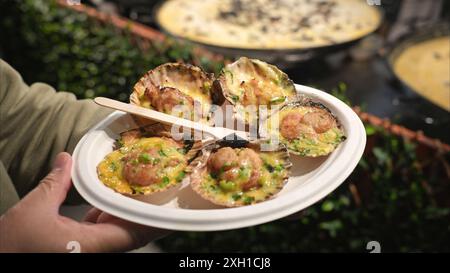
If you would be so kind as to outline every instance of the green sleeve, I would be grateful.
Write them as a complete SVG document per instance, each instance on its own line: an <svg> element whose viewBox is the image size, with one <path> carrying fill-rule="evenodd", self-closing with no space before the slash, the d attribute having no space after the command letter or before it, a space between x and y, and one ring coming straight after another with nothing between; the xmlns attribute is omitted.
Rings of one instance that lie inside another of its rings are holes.
<svg viewBox="0 0 450 273"><path fill-rule="evenodd" d="M22 197L35 187L40 180L50 171L51 164L58 153L64 151L71 153L79 140L86 131L110 113L111 111L98 106L90 100L77 100L73 94L65 92L57 92L50 86L42 83L38 83L28 86L17 72L0 58L0 159L12 182L13 186L19 197ZM78 200L75 194L71 192L68 201ZM1 192L9 189L1 183ZM1 193L0 198L4 197L6 193ZM4 203L0 199L0 204Z"/></svg>

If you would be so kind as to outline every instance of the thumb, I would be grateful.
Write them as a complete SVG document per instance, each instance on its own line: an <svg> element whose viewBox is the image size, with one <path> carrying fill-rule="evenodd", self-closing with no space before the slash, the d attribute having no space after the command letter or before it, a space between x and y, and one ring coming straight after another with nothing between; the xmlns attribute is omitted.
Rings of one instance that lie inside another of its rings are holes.
<svg viewBox="0 0 450 273"><path fill-rule="evenodd" d="M26 198L28 202L32 202L36 205L40 204L48 206L55 208L55 211L58 212L60 206L65 199L68 191L71 185L71 167L72 161L71 156L67 153L64 152L57 155L55 160L51 171L41 182Z"/></svg>

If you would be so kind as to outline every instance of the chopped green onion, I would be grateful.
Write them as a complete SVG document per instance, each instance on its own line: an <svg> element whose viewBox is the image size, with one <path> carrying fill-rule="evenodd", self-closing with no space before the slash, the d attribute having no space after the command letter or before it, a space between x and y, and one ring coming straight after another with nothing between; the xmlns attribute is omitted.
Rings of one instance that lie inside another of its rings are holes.
<svg viewBox="0 0 450 273"><path fill-rule="evenodd" d="M185 176L185 172L183 171L181 171L176 178L177 183L178 182L181 182Z"/></svg>
<svg viewBox="0 0 450 273"><path fill-rule="evenodd" d="M250 196L245 196L243 199L244 204L245 204L247 205L252 203L255 199L254 197Z"/></svg>
<svg viewBox="0 0 450 273"><path fill-rule="evenodd" d="M276 169L271 165L267 163L264 164L267 170L271 173Z"/></svg>
<svg viewBox="0 0 450 273"><path fill-rule="evenodd" d="M139 162L147 164L148 163L150 163L151 159L150 155L146 153L143 153L139 155Z"/></svg>
<svg viewBox="0 0 450 273"><path fill-rule="evenodd" d="M286 99L286 97L284 96L282 97L275 97L270 100L270 104L277 104L285 101Z"/></svg>
<svg viewBox="0 0 450 273"><path fill-rule="evenodd" d="M170 181L168 177L166 176L164 176L160 185L162 187L167 186L165 185L169 184Z"/></svg>
<svg viewBox="0 0 450 273"><path fill-rule="evenodd" d="M231 196L234 201L236 201L240 199L242 195L242 192L238 193L236 193Z"/></svg>
<svg viewBox="0 0 450 273"><path fill-rule="evenodd" d="M236 188L236 184L234 182L230 181L221 180L219 183L219 186L225 191L232 191Z"/></svg>
<svg viewBox="0 0 450 273"><path fill-rule="evenodd" d="M139 160L137 159L135 159L131 161L131 164L134 165L138 165L139 164Z"/></svg>
<svg viewBox="0 0 450 273"><path fill-rule="evenodd" d="M115 162L111 162L109 166L109 169L114 172L115 171L117 170L117 164L116 166Z"/></svg>
<svg viewBox="0 0 450 273"><path fill-rule="evenodd" d="M166 157L167 155L162 149L158 151L159 155Z"/></svg>
<svg viewBox="0 0 450 273"><path fill-rule="evenodd" d="M239 178L244 179L249 178L250 176L250 170L248 168L242 167L239 170Z"/></svg>
<svg viewBox="0 0 450 273"><path fill-rule="evenodd" d="M284 168L285 167L281 164L280 164L276 166L275 166L274 170L278 172L282 171Z"/></svg>

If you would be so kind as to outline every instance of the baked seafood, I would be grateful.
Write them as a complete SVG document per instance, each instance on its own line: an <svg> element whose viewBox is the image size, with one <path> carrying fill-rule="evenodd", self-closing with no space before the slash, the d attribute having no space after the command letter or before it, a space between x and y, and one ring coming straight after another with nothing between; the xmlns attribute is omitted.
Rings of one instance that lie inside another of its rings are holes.
<svg viewBox="0 0 450 273"><path fill-rule="evenodd" d="M130 130L123 133L117 143L117 149L110 153L98 164L97 169L98 177L105 185L119 193L129 195L147 195L158 192L164 191L179 184L183 179L185 175L185 170L189 163L189 160L195 156L200 144L192 141L176 141L171 138L169 133L165 132L162 124L155 124L146 127Z"/></svg>
<svg viewBox="0 0 450 273"><path fill-rule="evenodd" d="M149 71L136 83L130 96L130 103L136 105L185 118L206 123L209 121L211 108L216 96L213 87L214 75L205 73L201 68L191 65L179 63L166 63L155 68ZM147 120L140 118L135 118L140 125L148 124Z"/></svg>
<svg viewBox="0 0 450 273"><path fill-rule="evenodd" d="M311 157L323 156L327 155L336 149L338 145L346 139L343 129L338 120L327 107L320 103L314 102L309 99L303 99L285 105L278 111L273 114L264 122L264 126L260 128L260 134L265 138L272 139L277 139L286 146L290 153L302 156Z"/></svg>
<svg viewBox="0 0 450 273"><path fill-rule="evenodd" d="M242 57L235 62L224 67L218 79L219 85L226 100L234 106L237 117L242 120L247 124L258 121L253 118L254 116L246 110L248 106L254 106L257 112L260 105L266 105L269 107L282 104L295 99L297 95L295 87L293 83L286 74L274 66L259 60Z"/></svg>
<svg viewBox="0 0 450 273"><path fill-rule="evenodd" d="M287 150L281 146L277 149L273 151L262 151L260 143L250 143L244 147L234 148L220 144L215 144L205 147L197 158L193 160L188 169L192 189L203 198L216 204L228 207L233 207L253 204L264 201L270 198L280 191L288 180L291 164Z"/></svg>

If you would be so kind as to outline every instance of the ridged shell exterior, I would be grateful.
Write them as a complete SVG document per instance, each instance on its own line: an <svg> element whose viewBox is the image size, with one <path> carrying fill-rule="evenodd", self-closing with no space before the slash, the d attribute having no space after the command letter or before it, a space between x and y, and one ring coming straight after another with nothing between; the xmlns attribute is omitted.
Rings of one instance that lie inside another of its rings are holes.
<svg viewBox="0 0 450 273"><path fill-rule="evenodd" d="M179 90L187 95L192 95L185 91L188 90L200 90L210 96L209 104L217 103L221 97L220 90L217 90L214 86L214 79L213 74L206 73L199 67L187 64L179 63L167 63L154 68L143 75L133 88L133 92L130 96L130 103L135 105L142 106L140 98L145 94L147 88L161 92L166 87L171 87ZM152 122L145 118L133 116L136 122L140 126L144 126ZM177 87L181 84L187 87L184 91Z"/></svg>
<svg viewBox="0 0 450 273"><path fill-rule="evenodd" d="M228 103L235 106L234 113L236 119L248 125L249 120L238 111L237 112L237 107L242 106L241 100L236 101L233 96L232 88L226 81L227 73L231 72L234 81L242 83L243 79L236 76L244 72L246 76L245 78L262 78L266 76L265 81L273 81L274 76L279 78L278 85L283 86L291 95L287 97L287 102L296 100L297 96L296 90L293 81L289 79L288 75L280 70L275 66L256 59L250 59L245 57L241 57L236 61L228 65L224 68L216 81L216 85L220 88L227 104ZM264 73L271 74L269 75L260 75ZM258 118L254 121L258 122Z"/></svg>

